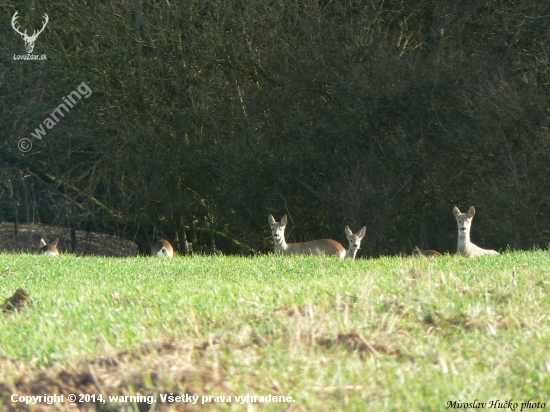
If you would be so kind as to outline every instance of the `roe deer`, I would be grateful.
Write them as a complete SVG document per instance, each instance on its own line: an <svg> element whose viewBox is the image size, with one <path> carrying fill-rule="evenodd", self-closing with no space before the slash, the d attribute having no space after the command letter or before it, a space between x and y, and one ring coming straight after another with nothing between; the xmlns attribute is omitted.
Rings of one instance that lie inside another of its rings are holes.
<svg viewBox="0 0 550 412"><path fill-rule="evenodd" d="M458 229L458 237L457 254L468 257L475 257L487 254L499 254L494 250L485 250L470 242L470 230L472 221L475 214L475 210L473 206L470 207L467 213L461 213L459 209L455 206L453 209L453 213L457 221Z"/></svg>
<svg viewBox="0 0 550 412"><path fill-rule="evenodd" d="M360 248L360 244L362 239L365 235L366 231L365 225L357 234L353 234L349 227L346 225L345 229L345 233L347 238L349 242L349 247L346 253L347 258L355 259L356 253Z"/></svg>
<svg viewBox="0 0 550 412"><path fill-rule="evenodd" d="M61 255L57 247L58 241L58 239L51 243L47 243L44 239L45 238L41 238L40 240L39 247L40 245L39 253L52 256L57 256Z"/></svg>
<svg viewBox="0 0 550 412"><path fill-rule="evenodd" d="M341 244L334 240L330 239L322 239L299 243L286 243L284 233L287 222L287 217L285 214L280 222L276 222L272 215L268 215L268 221L271 228L275 249L275 253L288 255L295 254L317 255L324 254L328 256L337 256L342 259L346 257L346 250Z"/></svg>
<svg viewBox="0 0 550 412"><path fill-rule="evenodd" d="M173 248L171 244L166 240L162 239L155 243L151 250L151 256L164 257L173 257Z"/></svg>
<svg viewBox="0 0 550 412"><path fill-rule="evenodd" d="M436 257L443 256L441 253L435 250L420 250L417 246L413 251L413 253L412 253L414 257Z"/></svg>

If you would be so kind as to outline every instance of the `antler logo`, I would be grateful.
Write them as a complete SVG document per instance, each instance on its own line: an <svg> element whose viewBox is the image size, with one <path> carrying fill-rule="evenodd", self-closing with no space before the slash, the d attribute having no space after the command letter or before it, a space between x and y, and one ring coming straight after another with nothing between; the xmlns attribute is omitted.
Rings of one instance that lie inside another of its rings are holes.
<svg viewBox="0 0 550 412"><path fill-rule="evenodd" d="M32 54L35 44L36 40L39 35L45 28L48 23L49 19L48 15L45 12L44 16L45 20L41 29L38 31L35 30L31 36L27 35L26 30L23 32L21 31L22 29L18 22L16 21L18 17L18 11L16 11L13 16L11 21L13 29L22 37L25 42L25 47L28 54Z"/></svg>

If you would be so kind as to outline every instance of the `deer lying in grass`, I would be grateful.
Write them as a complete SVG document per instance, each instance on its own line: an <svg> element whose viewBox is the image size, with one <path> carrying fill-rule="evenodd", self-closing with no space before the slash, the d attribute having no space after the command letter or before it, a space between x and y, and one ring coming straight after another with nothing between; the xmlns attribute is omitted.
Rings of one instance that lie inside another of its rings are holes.
<svg viewBox="0 0 550 412"><path fill-rule="evenodd" d="M365 235L366 231L366 227L362 227L362 228L357 234L353 234L349 227L346 225L345 229L345 233L347 238L349 242L349 246L345 256L348 258L355 259L356 253L360 248L360 244L362 239Z"/></svg>
<svg viewBox="0 0 550 412"><path fill-rule="evenodd" d="M470 230L472 221L475 214L475 210L473 206L470 207L467 213L461 213L459 209L455 206L453 209L453 213L457 221L458 229L458 239L457 254L467 257L475 257L488 254L494 255L499 253L494 250L485 250L470 242Z"/></svg>
<svg viewBox="0 0 550 412"><path fill-rule="evenodd" d="M151 250L151 256L164 257L173 257L173 248L171 244L166 240L162 239L155 243Z"/></svg>
<svg viewBox="0 0 550 412"><path fill-rule="evenodd" d="M317 255L324 254L328 256L337 256L342 259L346 257L346 250L341 244L334 240L330 239L322 239L299 243L286 243L284 233L287 222L287 217L285 214L280 222L276 222L272 215L268 215L268 220L272 233L275 249L275 253L289 255L296 254Z"/></svg>
<svg viewBox="0 0 550 412"><path fill-rule="evenodd" d="M414 257L438 257L443 256L441 253L435 250L421 250L417 247L416 247L412 254L413 254Z"/></svg>
<svg viewBox="0 0 550 412"><path fill-rule="evenodd" d="M60 253L57 247L58 241L58 239L51 243L47 243L44 238L41 238L40 241L39 245L40 245L39 253L52 256L58 256L61 254Z"/></svg>

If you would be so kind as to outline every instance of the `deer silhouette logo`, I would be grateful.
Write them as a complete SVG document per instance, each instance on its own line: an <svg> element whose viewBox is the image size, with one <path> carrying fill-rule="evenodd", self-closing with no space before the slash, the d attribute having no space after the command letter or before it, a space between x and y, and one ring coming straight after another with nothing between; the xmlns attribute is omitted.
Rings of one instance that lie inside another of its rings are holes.
<svg viewBox="0 0 550 412"><path fill-rule="evenodd" d="M31 36L27 35L26 30L22 31L22 28L17 21L18 15L18 11L16 11L13 16L11 21L13 29L22 37L25 42L25 47L28 54L32 53L35 46L36 39L42 32L45 28L48 23L49 19L48 15L45 12L44 17L44 21L43 25L41 29L37 31L35 30Z"/></svg>

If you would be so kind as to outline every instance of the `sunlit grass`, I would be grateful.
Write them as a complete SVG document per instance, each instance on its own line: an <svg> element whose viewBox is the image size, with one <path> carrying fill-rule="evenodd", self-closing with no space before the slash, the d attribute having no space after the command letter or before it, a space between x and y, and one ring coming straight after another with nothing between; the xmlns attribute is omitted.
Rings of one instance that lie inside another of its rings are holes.
<svg viewBox="0 0 550 412"><path fill-rule="evenodd" d="M4 314L0 323L0 353L11 361L0 367L0 382L12 387L23 372L6 364L22 361L29 376L45 371L55 378L59 367L77 371L92 363L106 394L167 392L235 395L291 394L295 402L288 404L255 404L270 411L287 407L300 410L445 410L448 401L470 402L512 398L521 403L529 399L547 403L550 386L549 322L550 254L544 251L508 253L471 259L452 256L434 259L392 258L353 261L314 257L184 257L171 259L135 258L124 259L60 257L8 254L0 254L0 295L7 299L18 287L25 287L33 297L34 309L18 314ZM98 364L97 359L116 357L124 351L133 355L115 367ZM236 403L201 405L208 408L237 408Z"/></svg>

